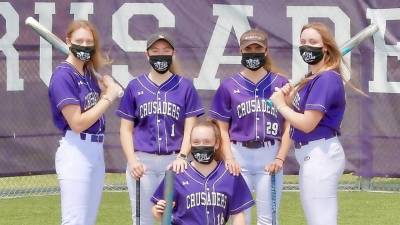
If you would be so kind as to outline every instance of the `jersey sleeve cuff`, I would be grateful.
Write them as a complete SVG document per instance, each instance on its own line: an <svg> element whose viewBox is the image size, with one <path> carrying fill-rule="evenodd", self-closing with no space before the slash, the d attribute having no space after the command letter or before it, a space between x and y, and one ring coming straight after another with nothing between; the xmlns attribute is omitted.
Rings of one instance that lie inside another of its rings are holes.
<svg viewBox="0 0 400 225"><path fill-rule="evenodd" d="M232 119L228 116L221 115L220 113L219 113L215 111L211 110L209 110L209 116L214 119L226 122L228 122Z"/></svg>
<svg viewBox="0 0 400 225"><path fill-rule="evenodd" d="M80 103L80 101L78 99L74 98L66 98L62 100L57 104L57 108L60 110L62 110L62 108L66 105L79 105Z"/></svg>
<svg viewBox="0 0 400 225"><path fill-rule="evenodd" d="M305 109L306 110L313 110L322 111L320 112L326 113L327 111L325 107L325 106L318 104L306 104Z"/></svg>
<svg viewBox="0 0 400 225"><path fill-rule="evenodd" d="M120 110L117 110L115 114L119 117L129 120L133 121L135 118L135 117Z"/></svg>
<svg viewBox="0 0 400 225"><path fill-rule="evenodd" d="M199 109L185 113L185 116L186 118L191 117L198 117L204 114L204 108L201 108Z"/></svg>
<svg viewBox="0 0 400 225"><path fill-rule="evenodd" d="M230 210L230 215L236 214L241 212L251 207L255 204L254 200L251 200L243 204L237 208Z"/></svg>
<svg viewBox="0 0 400 225"><path fill-rule="evenodd" d="M158 201L162 199L155 198L157 197L153 196L152 196L150 200L152 202L155 204L157 204Z"/></svg>

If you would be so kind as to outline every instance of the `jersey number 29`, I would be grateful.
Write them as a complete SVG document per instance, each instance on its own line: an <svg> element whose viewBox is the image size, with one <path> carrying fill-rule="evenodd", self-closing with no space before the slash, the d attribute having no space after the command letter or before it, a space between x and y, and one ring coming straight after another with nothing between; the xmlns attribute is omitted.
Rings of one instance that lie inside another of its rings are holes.
<svg viewBox="0 0 400 225"><path fill-rule="evenodd" d="M268 134L277 135L278 131L278 123L272 123L268 121L266 125L266 133Z"/></svg>

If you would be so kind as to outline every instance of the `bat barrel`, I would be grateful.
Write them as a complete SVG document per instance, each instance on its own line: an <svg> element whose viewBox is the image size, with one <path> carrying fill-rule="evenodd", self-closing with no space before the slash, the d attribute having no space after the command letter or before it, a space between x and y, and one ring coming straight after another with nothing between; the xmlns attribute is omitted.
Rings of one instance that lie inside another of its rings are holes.
<svg viewBox="0 0 400 225"><path fill-rule="evenodd" d="M172 211L174 195L174 194L175 172L171 171L172 170L167 170L165 173L165 179L164 194L164 198L166 202L166 206L164 212L161 225L171 225L172 215Z"/></svg>
<svg viewBox="0 0 400 225"><path fill-rule="evenodd" d="M376 24L372 24L362 30L349 40L343 44L340 48L342 55L345 55L350 52L353 48L357 46L365 39L371 36L376 32L378 31L378 25Z"/></svg>

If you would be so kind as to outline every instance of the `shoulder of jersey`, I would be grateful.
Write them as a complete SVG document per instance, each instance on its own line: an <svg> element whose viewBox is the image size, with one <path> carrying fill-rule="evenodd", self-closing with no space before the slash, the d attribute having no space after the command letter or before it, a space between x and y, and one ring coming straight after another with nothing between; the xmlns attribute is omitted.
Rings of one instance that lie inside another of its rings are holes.
<svg viewBox="0 0 400 225"><path fill-rule="evenodd" d="M275 72L271 72L271 74L277 77L277 79L279 79L283 81L288 81L288 77L286 75L279 73Z"/></svg>
<svg viewBox="0 0 400 225"><path fill-rule="evenodd" d="M62 63L56 67L52 75L51 80L57 79L58 81L59 79L66 80L73 79L73 76L65 76L65 74L73 75L74 73L73 69L71 68L67 65L64 63Z"/></svg>

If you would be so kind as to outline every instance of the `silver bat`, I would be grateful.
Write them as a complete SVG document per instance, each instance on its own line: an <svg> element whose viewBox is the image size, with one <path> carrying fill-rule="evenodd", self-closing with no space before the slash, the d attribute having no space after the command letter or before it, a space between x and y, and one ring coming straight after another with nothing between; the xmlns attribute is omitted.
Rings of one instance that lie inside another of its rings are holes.
<svg viewBox="0 0 400 225"><path fill-rule="evenodd" d="M25 24L31 28L38 34L47 41L58 50L67 55L69 54L69 49L65 42L64 42L54 34L32 17L28 17L25 21ZM93 69L93 73L99 80L102 77L98 72ZM113 78L114 81L123 89L124 89L122 85L117 81ZM119 97L122 97L124 93L122 90L119 94Z"/></svg>

